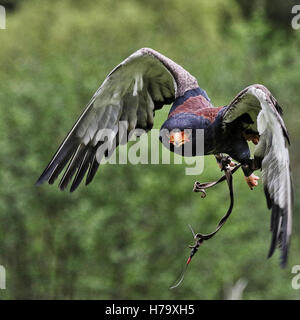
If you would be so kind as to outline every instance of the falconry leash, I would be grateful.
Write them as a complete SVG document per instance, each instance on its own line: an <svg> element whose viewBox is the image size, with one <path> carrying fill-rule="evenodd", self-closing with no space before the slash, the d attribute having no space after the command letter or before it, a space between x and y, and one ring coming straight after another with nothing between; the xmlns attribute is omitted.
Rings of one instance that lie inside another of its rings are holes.
<svg viewBox="0 0 300 320"><path fill-rule="evenodd" d="M217 226L216 230L208 234L203 234L199 233L195 234L191 226L189 226L193 234L195 240L195 244L190 246L191 250L189 258L187 260L182 272L181 273L179 279L170 289L176 288L180 285L184 278L185 273L189 264L191 260L198 250L201 244L206 240L208 240L214 236L222 227L225 223L229 217L232 211L234 202L233 186L232 179L232 175L240 168L241 164L236 165L232 170L229 164L232 158L229 157L223 157L221 160L222 169L225 173L221 178L213 182L201 183L197 181L195 182L193 191L202 193L201 197L204 198L207 196L205 190L216 185L221 182L226 180L229 190L230 200L230 204L228 209L225 215L221 219Z"/></svg>

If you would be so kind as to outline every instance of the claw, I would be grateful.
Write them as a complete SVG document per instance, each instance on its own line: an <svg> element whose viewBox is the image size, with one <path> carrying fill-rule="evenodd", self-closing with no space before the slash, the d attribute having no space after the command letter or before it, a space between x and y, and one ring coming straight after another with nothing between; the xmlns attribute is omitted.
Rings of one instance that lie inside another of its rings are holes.
<svg viewBox="0 0 300 320"><path fill-rule="evenodd" d="M236 162L232 161L229 163L230 168L231 167L234 167L238 164ZM222 172L223 168L223 165L220 163L218 163L218 165Z"/></svg>
<svg viewBox="0 0 300 320"><path fill-rule="evenodd" d="M251 190L258 185L258 181L257 180L261 179L257 176L256 176L252 173L250 176L246 177L245 178L246 181Z"/></svg>
<svg viewBox="0 0 300 320"><path fill-rule="evenodd" d="M219 166L221 170L221 171L225 170L226 166L229 165L230 167L234 167L236 164L232 161L231 157L227 156L224 156L220 157L218 161L217 161Z"/></svg>

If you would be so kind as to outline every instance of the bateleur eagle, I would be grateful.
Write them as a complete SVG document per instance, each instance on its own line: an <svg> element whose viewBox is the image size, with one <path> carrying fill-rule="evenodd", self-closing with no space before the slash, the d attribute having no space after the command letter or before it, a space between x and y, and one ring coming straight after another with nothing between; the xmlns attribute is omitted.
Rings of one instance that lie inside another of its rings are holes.
<svg viewBox="0 0 300 320"><path fill-rule="evenodd" d="M152 129L155 111L166 105L173 103L168 116L161 129L161 140L166 147L175 152L188 144L192 144L192 156L196 155L196 139L192 139L196 129L204 129L204 155L215 155L218 161L224 152L241 164L248 185L252 188L257 185L258 179L252 172L261 169L267 206L271 211L271 227L272 237L269 252L269 258L278 245L281 250L281 266L286 264L292 225L293 192L291 180L289 155L288 150L289 139L286 127L282 118L282 109L268 89L260 84L251 85L240 92L228 105L221 107L214 107L204 90L200 88L195 77L173 61L152 49L142 48L131 55L111 71L89 102L85 109L64 140L38 180L37 185L47 181L52 184L66 167L59 184L60 189L64 190L72 179L70 191L74 191L86 174L86 185L92 181L102 159L109 152L108 147L127 141L127 137L121 136L118 125L119 121L127 121L128 127L126 134L133 129L138 128L148 130ZM108 143L104 143L102 129L111 129ZM247 141L251 141L256 145L252 159ZM191 129L192 137L186 136L185 129Z"/></svg>

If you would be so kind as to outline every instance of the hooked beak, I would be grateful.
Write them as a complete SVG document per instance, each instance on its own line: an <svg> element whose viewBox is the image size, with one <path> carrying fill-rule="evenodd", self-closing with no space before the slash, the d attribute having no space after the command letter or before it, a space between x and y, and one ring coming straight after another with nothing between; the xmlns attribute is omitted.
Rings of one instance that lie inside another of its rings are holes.
<svg viewBox="0 0 300 320"><path fill-rule="evenodd" d="M170 143L171 143L176 147L180 147L182 145L186 142L190 141L189 138L189 134L188 134L183 131L177 131L175 132L171 132L170 135L170 139L169 137Z"/></svg>

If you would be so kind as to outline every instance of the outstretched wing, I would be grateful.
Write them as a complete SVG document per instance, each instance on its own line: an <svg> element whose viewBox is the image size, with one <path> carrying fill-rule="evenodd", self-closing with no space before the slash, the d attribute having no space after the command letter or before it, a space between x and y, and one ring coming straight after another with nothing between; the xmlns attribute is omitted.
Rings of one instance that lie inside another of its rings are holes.
<svg viewBox="0 0 300 320"><path fill-rule="evenodd" d="M96 92L67 136L38 180L37 185L47 181L52 185L66 165L67 167L59 184L60 189L65 189L76 172L70 191L74 191L78 186L87 172L86 185L91 182L98 168L102 158L122 141L128 140L123 138L133 129L137 128L150 130L153 125L154 111L161 108L165 104L169 104L187 91L198 87L197 80L184 69L168 58L149 48L142 48L131 55L114 69L110 73ZM125 134L121 137L118 124L122 120L128 124Z"/></svg>
<svg viewBox="0 0 300 320"><path fill-rule="evenodd" d="M243 90L233 101L227 108L224 114L223 120L225 124L233 121L242 115L248 114L254 123L245 125L244 130L249 132L258 133L260 137L259 142L254 151L254 157L261 160L261 165L264 188L268 208L272 210L271 219L271 227L272 237L268 257L271 257L277 244L281 250L281 265L285 267L287 260L288 250L292 226L293 195L288 147L289 141L287 130L282 118L282 110L278 103L267 88L261 85L252 85Z"/></svg>

